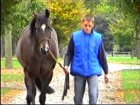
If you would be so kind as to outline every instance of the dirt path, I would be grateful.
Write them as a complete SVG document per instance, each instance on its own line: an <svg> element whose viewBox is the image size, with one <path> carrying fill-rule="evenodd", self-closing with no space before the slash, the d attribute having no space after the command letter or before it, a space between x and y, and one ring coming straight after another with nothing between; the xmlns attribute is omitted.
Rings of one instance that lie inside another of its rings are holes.
<svg viewBox="0 0 140 105"><path fill-rule="evenodd" d="M105 85L103 76L99 77L99 95L98 104L124 104L125 102L123 100L123 94L124 94L122 89L121 82L121 74L122 73L114 71L116 72L110 72L109 77L110 79L108 84L106 84ZM74 77L70 76L70 91L69 89L68 94L65 98L64 101L61 100L62 96L64 81L64 74L61 68L60 67L56 66L54 73L54 75L52 81L50 85L54 88L55 92L54 94L46 95L46 105L47 103L52 104L74 104L73 101L74 92L73 85L73 78ZM12 98L11 98L7 104L26 104L26 90L24 84L22 84L21 87L16 87L18 88L23 91L21 92ZM88 95L87 88L86 86L86 90L83 101L85 103L83 104L88 104ZM39 99L39 91L37 91L36 100L36 104L39 104L38 97Z"/></svg>

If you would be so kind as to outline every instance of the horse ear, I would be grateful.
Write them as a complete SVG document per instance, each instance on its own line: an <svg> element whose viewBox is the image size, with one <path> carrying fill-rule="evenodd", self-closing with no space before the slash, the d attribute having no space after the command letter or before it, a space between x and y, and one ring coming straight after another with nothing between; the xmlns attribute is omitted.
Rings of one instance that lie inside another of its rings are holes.
<svg viewBox="0 0 140 105"><path fill-rule="evenodd" d="M49 10L47 9L46 8L45 13L46 17L49 18L50 14Z"/></svg>
<svg viewBox="0 0 140 105"><path fill-rule="evenodd" d="M38 17L38 13L36 12L34 12L34 17L37 18Z"/></svg>

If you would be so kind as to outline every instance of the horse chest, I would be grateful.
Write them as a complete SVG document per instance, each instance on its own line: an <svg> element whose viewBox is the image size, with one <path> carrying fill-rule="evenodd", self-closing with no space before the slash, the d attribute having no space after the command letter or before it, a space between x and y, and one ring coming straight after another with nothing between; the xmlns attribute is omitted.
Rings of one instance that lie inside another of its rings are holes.
<svg viewBox="0 0 140 105"><path fill-rule="evenodd" d="M32 56L30 59L30 64L34 66L34 67L39 66L39 67L43 67L47 68L48 67L55 62L54 61L52 58L45 56Z"/></svg>

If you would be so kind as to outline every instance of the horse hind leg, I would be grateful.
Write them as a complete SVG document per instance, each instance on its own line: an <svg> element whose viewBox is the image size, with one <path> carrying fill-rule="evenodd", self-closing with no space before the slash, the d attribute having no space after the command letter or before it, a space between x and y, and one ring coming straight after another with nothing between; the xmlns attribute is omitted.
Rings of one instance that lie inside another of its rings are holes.
<svg viewBox="0 0 140 105"><path fill-rule="evenodd" d="M53 88L49 86L50 81L51 82L53 75L53 70L56 64L57 63L54 63L51 68L52 70L49 74L47 80L46 78L47 82L47 87L46 85L47 89L46 87L46 93L51 94L55 92Z"/></svg>
<svg viewBox="0 0 140 105"><path fill-rule="evenodd" d="M26 99L28 105L32 104L30 103L34 104L35 104L35 103L36 89L34 81L29 75L29 74L26 70L25 73L25 79L24 77L25 85L27 90L27 94Z"/></svg>
<svg viewBox="0 0 140 105"><path fill-rule="evenodd" d="M53 88L48 85L51 81L53 76L53 72L51 73L50 74L49 78L47 78L47 83L48 81L46 88L47 86L46 90L46 93L51 94L55 92Z"/></svg>
<svg viewBox="0 0 140 105"><path fill-rule="evenodd" d="M51 86L47 86L46 91L46 93L51 94L53 94L55 92L53 88Z"/></svg>
<svg viewBox="0 0 140 105"><path fill-rule="evenodd" d="M41 79L39 78L35 78L35 81L36 85L39 90L40 92L41 90ZM51 86L47 86L46 91L46 93L51 94L55 92L53 88Z"/></svg>

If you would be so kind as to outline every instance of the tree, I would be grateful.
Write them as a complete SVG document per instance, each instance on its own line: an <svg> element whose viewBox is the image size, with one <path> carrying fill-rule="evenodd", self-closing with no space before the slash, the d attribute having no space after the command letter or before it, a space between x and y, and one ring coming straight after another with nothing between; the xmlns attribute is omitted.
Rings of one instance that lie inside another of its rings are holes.
<svg viewBox="0 0 140 105"><path fill-rule="evenodd" d="M14 6L16 7L14 7L12 16L12 18L13 16L12 21L13 19L12 24L14 24L13 33L13 38L14 40L18 40L20 35L20 34L24 28L25 27L30 24L31 21L34 15L34 12L42 12L44 11L46 7L45 2L45 0L24 0L17 5Z"/></svg>
<svg viewBox="0 0 140 105"><path fill-rule="evenodd" d="M111 23L111 28L113 35L114 33L115 39L115 44L118 45L119 45L119 47L118 51L121 51L130 52L133 47L134 41L134 39L132 33L134 31L132 26L134 25L131 25L131 27L129 22L126 22L131 20L125 20L125 19L122 15L121 17L116 19L116 21Z"/></svg>
<svg viewBox="0 0 140 105"><path fill-rule="evenodd" d="M82 0L78 1L70 0L65 1L63 0L53 0L49 1L49 0L47 2L47 6L50 10L52 14L53 25L57 31L59 37L60 43L62 42L62 43L66 44L66 43L69 39L72 32L80 28L80 21L81 17L85 15L87 12L88 14L88 10L85 9L87 8L85 8Z"/></svg>
<svg viewBox="0 0 140 105"><path fill-rule="evenodd" d="M45 4L45 0L14 0L1 0L2 7L1 11L2 15L1 23L2 21L2 27L1 36L2 34L5 38L5 52L6 64L6 68L12 68L12 39L14 43L18 40L19 37L21 32L25 26L29 24L32 18L33 11L34 12L41 12L41 10L45 9L46 5ZM15 51L15 48L14 49Z"/></svg>
<svg viewBox="0 0 140 105"><path fill-rule="evenodd" d="M113 14L111 14L112 10L115 11L115 8L110 6L108 0L101 0L103 1L97 0L85 0L86 8L90 9L90 14L91 12L94 16L95 14L95 25L94 30L95 30L103 35L103 38L106 52L107 51L112 51L113 49L113 43L114 45L113 41L114 42L112 34L110 31L110 27L109 24L111 20L111 18Z"/></svg>
<svg viewBox="0 0 140 105"><path fill-rule="evenodd" d="M23 0L23 1L19 3L20 4L14 6L13 11L12 18L13 22L12 20L13 28L12 36L13 46L13 54L15 54L15 50L17 43L18 40L21 33L24 28L25 27L30 24L31 21L34 15L33 16L34 12L42 12L44 11L46 7L45 2L45 0Z"/></svg>
<svg viewBox="0 0 140 105"><path fill-rule="evenodd" d="M70 38L72 32L77 30L80 28L80 24L81 22L80 21L83 16L88 13L89 13L89 10L86 9L84 4L83 0L65 0L67 1L61 0L47 0L46 4L49 9L50 9L52 16L53 25L57 33L59 41L60 53L61 54L62 49L66 46L68 41Z"/></svg>
<svg viewBox="0 0 140 105"><path fill-rule="evenodd" d="M95 30L103 35L103 38L102 36L104 44L106 52L107 51L113 51L113 45L114 43L113 44L113 40L114 42L113 37L110 31L109 26L109 22L107 20L106 21L104 17L100 16L96 16L95 19L95 25L94 30Z"/></svg>
<svg viewBox="0 0 140 105"><path fill-rule="evenodd" d="M1 8L1 15L2 13L1 19L2 29L1 33L2 33L2 31L5 36L5 53L6 51L5 56L6 60L5 64L6 68L12 68L12 46L11 47L12 43L12 35L11 37L12 32L11 17L12 11L11 11L14 5L15 5L21 1L19 0L12 0L14 1L8 0L1 0L2 7Z"/></svg>
<svg viewBox="0 0 140 105"><path fill-rule="evenodd" d="M136 50L136 54L137 58L140 58L140 37L139 39L140 35L140 30L139 32L140 26L140 18L139 20L140 14L140 1L138 0L113 0L114 2L112 6L115 6L117 8L116 19L116 23L115 21L113 25L112 23L112 32L117 33L121 33L129 35L129 38L125 37L126 38L128 38L124 41L128 40L129 41L131 39L130 43L131 42L132 42L130 46L131 46L132 52L134 47ZM116 25L121 23L124 23L123 24L123 25L121 24L119 29L117 28L120 26Z"/></svg>

